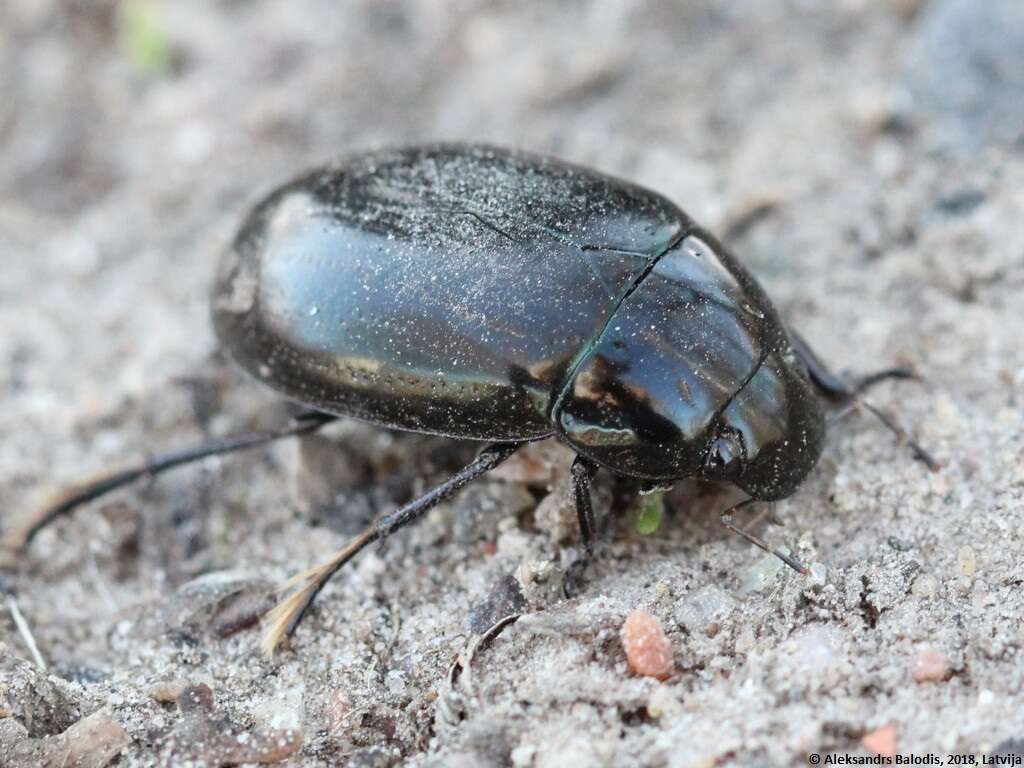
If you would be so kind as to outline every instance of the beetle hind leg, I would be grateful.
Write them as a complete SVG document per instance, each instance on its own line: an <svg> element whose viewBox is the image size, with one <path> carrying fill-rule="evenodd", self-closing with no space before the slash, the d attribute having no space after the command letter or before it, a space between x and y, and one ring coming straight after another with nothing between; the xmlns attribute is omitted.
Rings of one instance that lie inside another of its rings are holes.
<svg viewBox="0 0 1024 768"><path fill-rule="evenodd" d="M375 541L382 540L399 529L417 520L428 511L454 494L468 483L488 472L513 454L523 443L500 443L486 446L475 460L444 482L397 510L377 520L323 563L298 574L285 583L282 591L290 593L267 614L267 625L261 645L266 656L270 657L283 639L293 633L320 592L334 574L368 545Z"/></svg>
<svg viewBox="0 0 1024 768"><path fill-rule="evenodd" d="M293 417L286 426L273 430L247 433L212 439L191 448L170 451L145 460L123 469L103 473L61 491L43 508L37 511L23 527L10 533L2 543L12 549L20 549L29 545L39 532L60 518L69 514L80 506L143 478L151 478L177 468L211 456L228 454L254 448L283 439L312 433L339 418L333 415L316 411L303 411Z"/></svg>

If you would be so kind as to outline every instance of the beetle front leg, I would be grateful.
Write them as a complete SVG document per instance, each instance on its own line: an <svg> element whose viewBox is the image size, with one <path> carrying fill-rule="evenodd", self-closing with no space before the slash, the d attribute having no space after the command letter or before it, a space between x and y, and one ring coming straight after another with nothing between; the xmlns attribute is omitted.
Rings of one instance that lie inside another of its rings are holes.
<svg viewBox="0 0 1024 768"><path fill-rule="evenodd" d="M794 570L803 575L807 575L809 571L798 561L777 549L773 549L762 539L745 528L741 528L734 523L733 516L736 512L750 505L758 503L759 499L749 498L735 504L723 512L720 519L723 526L728 530L740 536L767 553L773 555Z"/></svg>
<svg viewBox="0 0 1024 768"><path fill-rule="evenodd" d="M573 483L573 495L576 508L584 554L576 559L566 571L563 592L568 599L577 592L583 573L594 553L595 525L592 500L590 490L592 481L598 469L598 465L578 454L571 467L571 472Z"/></svg>
<svg viewBox="0 0 1024 768"><path fill-rule="evenodd" d="M593 556L595 525L592 501L590 491L591 483L598 469L597 465L591 461L578 455L572 464L571 471L573 482L573 494L579 523L581 538L586 554L588 558Z"/></svg>

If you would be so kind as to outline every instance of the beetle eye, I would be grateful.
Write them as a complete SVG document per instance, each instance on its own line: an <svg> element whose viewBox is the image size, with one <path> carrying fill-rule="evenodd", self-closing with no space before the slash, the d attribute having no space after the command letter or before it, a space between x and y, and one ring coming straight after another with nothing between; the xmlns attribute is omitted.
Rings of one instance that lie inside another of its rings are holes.
<svg viewBox="0 0 1024 768"><path fill-rule="evenodd" d="M733 480L742 474L746 457L744 447L740 435L734 431L728 430L717 435L711 443L705 461L704 474L707 478L717 480Z"/></svg>

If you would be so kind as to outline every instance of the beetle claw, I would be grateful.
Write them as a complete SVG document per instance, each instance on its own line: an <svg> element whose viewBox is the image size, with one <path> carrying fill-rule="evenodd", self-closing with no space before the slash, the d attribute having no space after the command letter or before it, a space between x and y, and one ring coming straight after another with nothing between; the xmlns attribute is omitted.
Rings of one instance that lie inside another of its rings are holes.
<svg viewBox="0 0 1024 768"><path fill-rule="evenodd" d="M579 557L572 562L566 570L563 579L563 595L566 600L572 599L583 592L586 584L585 577L585 572L590 563L590 559L586 557Z"/></svg>

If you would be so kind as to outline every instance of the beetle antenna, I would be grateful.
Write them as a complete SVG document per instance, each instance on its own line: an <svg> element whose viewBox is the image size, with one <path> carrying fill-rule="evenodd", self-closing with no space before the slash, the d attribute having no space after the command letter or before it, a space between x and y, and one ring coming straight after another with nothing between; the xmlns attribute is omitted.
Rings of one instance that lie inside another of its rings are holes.
<svg viewBox="0 0 1024 768"><path fill-rule="evenodd" d="M892 379L899 380L907 380L921 382L922 380L918 373L914 370L910 368L900 367L895 367L877 371L863 376L855 381L852 390L851 395L855 396L863 393L884 381Z"/></svg>
<svg viewBox="0 0 1024 768"><path fill-rule="evenodd" d="M876 385L890 379L921 381L921 377L911 368L889 368L866 375L857 380L851 387L844 384L826 370L817 358L808 357L809 352L805 342L801 341L805 360L815 367L811 368L812 378L827 398L839 402L840 407L831 420L839 420L857 408L864 407L883 423L898 439L910 447L916 459L922 462L933 472L941 468L941 464L903 429L893 417L866 399L863 395Z"/></svg>
<svg viewBox="0 0 1024 768"><path fill-rule="evenodd" d="M762 539L749 531L739 527L732 520L733 514L743 508L758 501L754 498L748 498L732 506L722 513L721 520L724 527L766 552L775 556L788 566L802 575L809 575L809 570L793 557L777 549L773 549Z"/></svg>
<svg viewBox="0 0 1024 768"><path fill-rule="evenodd" d="M887 413L873 404L861 395L854 400L855 404L862 406L878 418L889 430L893 432L900 441L906 443L912 451L916 459L922 462L933 472L938 471L941 467L941 463L937 460L915 440L911 438L905 430Z"/></svg>
<svg viewBox="0 0 1024 768"><path fill-rule="evenodd" d="M168 452L121 470L104 473L58 492L45 507L35 513L28 523L8 536L3 543L14 549L20 549L28 545L42 529L84 504L144 477L153 477L177 467L214 455L220 455L253 448L281 439L314 432L339 417L333 415L312 411L296 415L287 426L277 430L249 433L211 440L191 448Z"/></svg>

